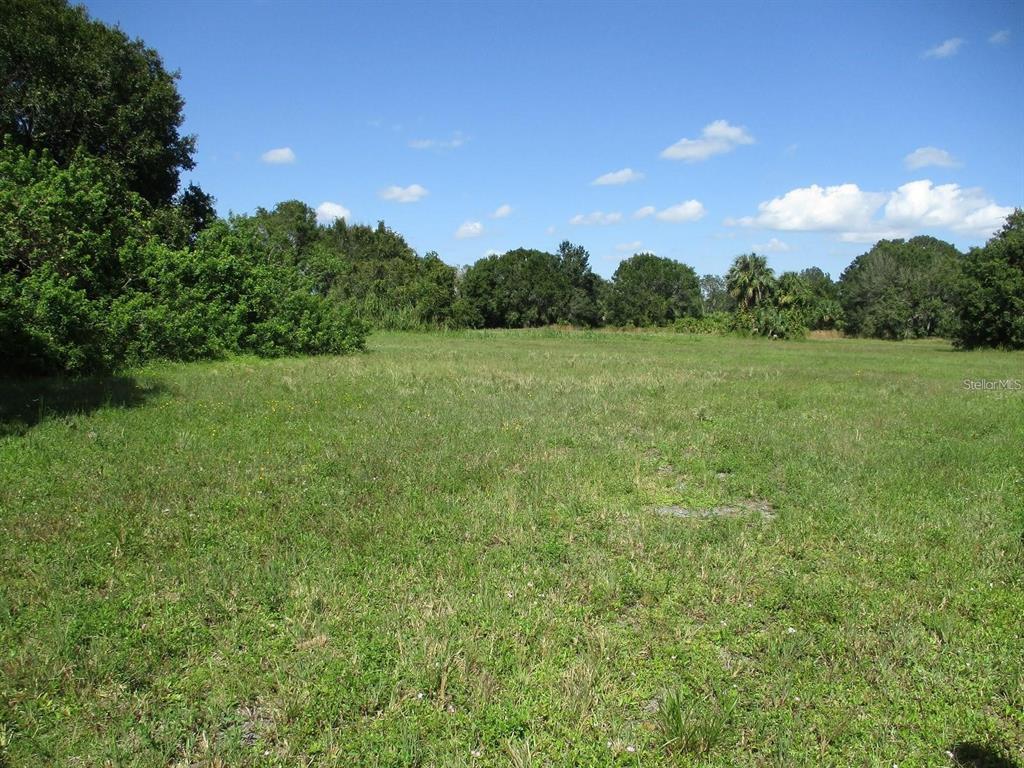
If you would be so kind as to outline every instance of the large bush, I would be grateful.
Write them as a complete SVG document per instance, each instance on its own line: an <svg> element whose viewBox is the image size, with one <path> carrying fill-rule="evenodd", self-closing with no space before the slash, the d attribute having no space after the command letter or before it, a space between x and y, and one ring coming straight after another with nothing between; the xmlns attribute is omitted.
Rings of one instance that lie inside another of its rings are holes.
<svg viewBox="0 0 1024 768"><path fill-rule="evenodd" d="M150 207L137 193L127 190L120 172L110 163L79 152L62 169L46 152L26 151L8 139L0 151L0 364L6 373L82 373L104 371L153 357L192 359L237 351L268 355L349 352L362 346L365 330L345 305L316 294L310 278L278 255L271 238L250 218L217 223L199 235L194 248L174 249L158 242Z"/></svg>
<svg viewBox="0 0 1024 768"><path fill-rule="evenodd" d="M201 234L193 250L175 251L151 242L148 261L140 276L140 290L116 305L123 334L132 341L125 357L134 360L158 357L188 360L239 352L271 356L294 354L346 353L362 348L367 330L347 305L331 301L313 292L311 281L292 266L279 260L266 234L252 218L240 217L215 223Z"/></svg>
<svg viewBox="0 0 1024 768"><path fill-rule="evenodd" d="M80 372L110 368L118 363L123 343L111 327L110 312L113 299L131 288L140 267L140 248L148 241L148 205L136 194L123 188L119 174L109 164L79 153L62 169L47 152L26 151L7 138L0 152L0 289L4 300L0 357L9 371L40 372Z"/></svg>

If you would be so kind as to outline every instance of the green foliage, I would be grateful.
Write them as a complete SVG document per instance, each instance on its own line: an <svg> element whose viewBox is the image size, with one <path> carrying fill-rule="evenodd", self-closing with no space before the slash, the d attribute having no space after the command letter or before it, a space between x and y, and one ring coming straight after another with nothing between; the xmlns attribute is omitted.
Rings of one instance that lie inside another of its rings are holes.
<svg viewBox="0 0 1024 768"><path fill-rule="evenodd" d="M77 153L63 169L45 152L26 151L7 140L0 153L0 358L8 372L32 373L63 372L76 374L108 370L150 358L195 359L239 351L265 355L348 352L361 346L366 331L345 306L316 294L308 278L278 253L274 239L253 219L245 217L207 227L192 248L175 249L159 242L152 232L159 222L150 219L151 209L139 195L126 189L121 176L104 161Z"/></svg>
<svg viewBox="0 0 1024 768"><path fill-rule="evenodd" d="M158 206L152 213L153 233L163 242L175 248L184 248L192 246L200 233L217 219L215 208L215 200L212 195L207 194L197 185L190 183L187 188L177 195L170 204Z"/></svg>
<svg viewBox="0 0 1024 768"><path fill-rule="evenodd" d="M568 283L567 294L559 322L584 327L593 327L603 324L602 300L607 290L607 284L605 280L593 272L589 263L589 254L583 247L564 240L559 246L558 253L560 268Z"/></svg>
<svg viewBox="0 0 1024 768"><path fill-rule="evenodd" d="M954 339L957 345L964 348L995 347L1009 349L1024 349L1024 211L1018 208L1008 218L1002 230L989 240L983 248L974 248L964 258L957 292L959 323Z"/></svg>
<svg viewBox="0 0 1024 768"><path fill-rule="evenodd" d="M553 254L533 249L518 249L499 255L493 255L483 258L467 269L460 286L461 295L468 301L479 315L482 327L532 327L557 323L564 319L571 287L569 276L562 268L559 257Z"/></svg>
<svg viewBox="0 0 1024 768"><path fill-rule="evenodd" d="M729 293L736 302L739 310L749 312L768 299L774 294L776 287L773 271L769 268L765 257L753 253L737 256L726 275L726 285Z"/></svg>
<svg viewBox="0 0 1024 768"><path fill-rule="evenodd" d="M955 332L957 320L954 302L961 255L953 245L932 237L920 236L907 240L880 240L870 251L857 257L843 273L839 283L840 298L845 317L845 328L850 334L890 339L918 338L932 336L949 337Z"/></svg>
<svg viewBox="0 0 1024 768"><path fill-rule="evenodd" d="M339 219L330 228L308 229L306 223L296 232L299 240L297 260L301 269L311 277L318 292L330 296L333 301L350 304L370 326L382 329L401 329L461 327L466 324L464 308L456 309L456 270L442 261L433 251L420 258L400 235L379 222L376 228L351 224ZM309 224L313 223L313 211L307 207Z"/></svg>
<svg viewBox="0 0 1024 768"><path fill-rule="evenodd" d="M556 254L530 249L517 249L504 254L485 257L467 269L459 282L459 307L453 318L462 327L532 327L559 323L592 328L602 323L601 303L606 286L605 281L593 272L589 263L589 253L581 246L563 240Z"/></svg>
<svg viewBox="0 0 1024 768"><path fill-rule="evenodd" d="M669 324L680 318L701 315L701 295L697 276L693 269L687 265L648 253L639 253L621 262L614 273L607 295L607 320L611 325L658 326Z"/></svg>
<svg viewBox="0 0 1024 768"><path fill-rule="evenodd" d="M784 272L779 278L770 302L779 310L799 319L799 324L809 329L834 329L841 326L843 314L841 306L835 297L835 288L828 275L815 267L800 273Z"/></svg>
<svg viewBox="0 0 1024 768"><path fill-rule="evenodd" d="M26 151L6 139L0 155L0 288L5 302L0 327L0 356L12 371L36 372L57 371L80 372L110 368L118 361L121 343L111 326L109 313L113 299L129 287L139 268L139 249L148 239L147 221L148 207L139 196L124 189L117 174L105 162L77 153L63 169L46 152Z"/></svg>
<svg viewBox="0 0 1024 768"><path fill-rule="evenodd" d="M193 168L194 137L181 135L183 101L176 89L177 74L167 73L158 54L138 40L132 41L120 30L90 19L84 9L59 0L6 0L0 4L0 134L12 134L23 147L48 150L59 165L66 166L80 149L111 162L124 176L127 186L154 204L169 203L177 191L180 170Z"/></svg>
<svg viewBox="0 0 1024 768"><path fill-rule="evenodd" d="M729 333L735 330L735 313L719 311L697 316L690 316L676 319L672 327L676 332L707 335L721 335Z"/></svg>
<svg viewBox="0 0 1024 768"><path fill-rule="evenodd" d="M231 353L251 353L268 357L292 354L338 354L361 349L366 330L347 306L313 293L309 280L292 266L279 260L273 242L256 217L238 217L212 225L200 236L193 250L175 251L153 243L147 265L141 274L142 294L123 301L124 330L135 329L135 341L128 358L136 360L158 357L174 359L195 359Z"/></svg>
<svg viewBox="0 0 1024 768"><path fill-rule="evenodd" d="M736 302L729 292L724 278L718 275L706 274L699 281L704 311L711 313L735 311Z"/></svg>
<svg viewBox="0 0 1024 768"><path fill-rule="evenodd" d="M670 753L686 754L696 757L704 757L724 743L730 721L737 704L737 695L733 692L727 692L720 697L713 694L705 698L695 699L681 689L671 689L664 694L659 710L660 717L659 726L665 749Z"/></svg>
<svg viewBox="0 0 1024 768"><path fill-rule="evenodd" d="M801 310L793 308L782 308L770 303L766 303L754 308L752 312L740 312L737 316L737 323L740 328L747 329L755 335L765 336L771 338L788 339L801 338L805 336L807 331L804 314Z"/></svg>

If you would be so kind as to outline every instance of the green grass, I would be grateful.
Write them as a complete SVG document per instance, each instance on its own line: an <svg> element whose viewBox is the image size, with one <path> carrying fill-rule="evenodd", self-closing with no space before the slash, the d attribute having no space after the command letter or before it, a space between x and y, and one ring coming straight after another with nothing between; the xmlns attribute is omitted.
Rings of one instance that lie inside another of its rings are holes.
<svg viewBox="0 0 1024 768"><path fill-rule="evenodd" d="M940 342L891 343L848 340L782 342L677 335L539 332L374 335L367 354L349 357L150 366L114 382L0 384L0 765L669 766L946 766L1018 765L1024 740L1024 392L965 390L964 379L1024 379L1024 355L955 352ZM657 508L693 510L692 516L658 513Z"/></svg>

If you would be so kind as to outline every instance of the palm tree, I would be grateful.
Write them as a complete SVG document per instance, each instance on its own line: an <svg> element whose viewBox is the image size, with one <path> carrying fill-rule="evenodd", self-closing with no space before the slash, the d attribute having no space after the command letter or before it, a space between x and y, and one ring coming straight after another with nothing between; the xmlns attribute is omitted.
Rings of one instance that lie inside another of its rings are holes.
<svg viewBox="0 0 1024 768"><path fill-rule="evenodd" d="M771 295L776 285L773 272L768 266L765 257L753 253L737 256L725 277L728 291L736 300L740 309L744 311L751 310Z"/></svg>

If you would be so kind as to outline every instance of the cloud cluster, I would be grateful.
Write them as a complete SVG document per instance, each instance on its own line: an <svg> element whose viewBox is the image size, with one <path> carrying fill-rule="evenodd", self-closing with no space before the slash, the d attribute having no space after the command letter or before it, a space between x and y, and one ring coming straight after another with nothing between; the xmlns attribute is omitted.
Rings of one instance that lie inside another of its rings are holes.
<svg viewBox="0 0 1024 768"><path fill-rule="evenodd" d="M1010 38L1010 29L1003 29L994 33L988 38L988 42L993 45L1002 45L1008 42Z"/></svg>
<svg viewBox="0 0 1024 768"><path fill-rule="evenodd" d="M428 190L419 184L413 184L406 187L393 185L381 190L380 195L381 199L402 203L412 203L417 202L430 193Z"/></svg>
<svg viewBox="0 0 1024 768"><path fill-rule="evenodd" d="M773 236L767 243L760 244L756 244L752 247L755 252L770 253L781 253L790 251L791 247L786 243Z"/></svg>
<svg viewBox="0 0 1024 768"><path fill-rule="evenodd" d="M864 192L856 184L848 183L840 185L825 187L814 185L789 191L784 195L759 204L756 216L727 221L726 223L780 230L825 230L866 229L870 224L873 213L886 201L883 194Z"/></svg>
<svg viewBox="0 0 1024 768"><path fill-rule="evenodd" d="M948 39L937 45L925 51L922 55L925 58L948 58L956 54L965 42L962 38L957 37Z"/></svg>
<svg viewBox="0 0 1024 768"><path fill-rule="evenodd" d="M603 186L620 185L640 180L644 178L644 174L633 170L627 167L617 171L607 173L600 176L592 181L590 185L597 186Z"/></svg>
<svg viewBox="0 0 1024 768"><path fill-rule="evenodd" d="M904 158L904 162L907 168L912 170L930 166L947 167L959 167L960 163L946 150L928 146L916 149Z"/></svg>
<svg viewBox="0 0 1024 768"><path fill-rule="evenodd" d="M816 185L792 190L782 196L760 203L757 215L725 221L727 225L751 226L783 231L831 231L839 233L840 239L853 242L866 242L885 237L907 237L926 229L946 229L985 238L997 230L1013 208L997 205L979 189L962 187L956 183L936 185L928 179L906 183L890 193L865 191L851 183L826 187Z"/></svg>
<svg viewBox="0 0 1024 768"><path fill-rule="evenodd" d="M293 150L289 147L269 149L261 155L262 162L269 164L290 164L295 162L296 156Z"/></svg>
<svg viewBox="0 0 1024 768"><path fill-rule="evenodd" d="M599 211L595 211L587 214L577 214L570 219L569 223L573 225L604 225L617 223L622 220L622 214L619 212L611 212L607 213Z"/></svg>
<svg viewBox="0 0 1024 768"><path fill-rule="evenodd" d="M659 220L674 223L700 220L706 213L706 210L701 202L697 200L688 200L659 211L652 205L644 206L633 213L633 219L644 219L652 216Z"/></svg>
<svg viewBox="0 0 1024 768"><path fill-rule="evenodd" d="M666 208L656 213L655 218L662 221L675 223L682 222L696 221L703 217L706 211L702 203L698 200L692 199Z"/></svg>
<svg viewBox="0 0 1024 768"><path fill-rule="evenodd" d="M480 221L466 221L458 228L455 234L455 239L466 239L478 237L483 234L484 228Z"/></svg>
<svg viewBox="0 0 1024 768"><path fill-rule="evenodd" d="M316 220L318 224L325 225L331 225L338 219L344 219L351 222L351 212L341 204L329 201L324 201L316 209Z"/></svg>
<svg viewBox="0 0 1024 768"><path fill-rule="evenodd" d="M500 219L508 217L513 211L512 206L506 203L499 206L490 216L495 219Z"/></svg>
<svg viewBox="0 0 1024 768"><path fill-rule="evenodd" d="M443 140L435 139L413 139L408 142L408 146L413 149L420 150L446 150L459 148L465 144L467 140L461 131L455 131L450 139Z"/></svg>
<svg viewBox="0 0 1024 768"><path fill-rule="evenodd" d="M701 137L697 139L683 138L661 152L661 157L692 162L703 161L715 155L727 153L739 146L754 143L754 138L742 127L734 126L723 120L717 120L704 127Z"/></svg>

